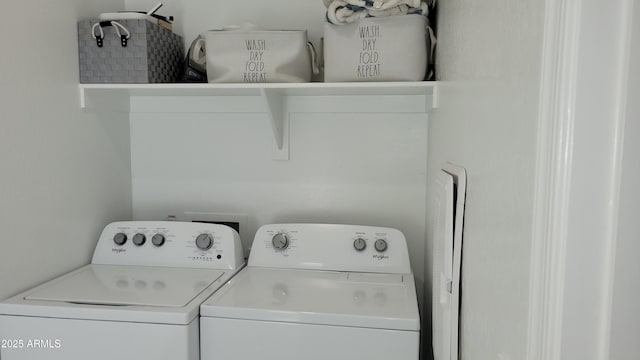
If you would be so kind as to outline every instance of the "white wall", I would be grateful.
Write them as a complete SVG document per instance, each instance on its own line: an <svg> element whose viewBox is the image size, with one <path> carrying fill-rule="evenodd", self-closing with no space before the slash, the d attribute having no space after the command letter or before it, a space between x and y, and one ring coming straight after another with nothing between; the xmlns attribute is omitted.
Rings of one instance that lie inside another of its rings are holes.
<svg viewBox="0 0 640 360"><path fill-rule="evenodd" d="M303 1L281 0L262 1L250 0L235 0L231 1L215 0L177 0L165 3L158 13L167 16L171 15L175 17L174 27L175 31L184 36L187 45L200 34L210 29L228 25L240 25L246 22L252 23L264 29L273 30L282 30L286 29L299 30L308 30L310 40L318 47L322 35L326 9L321 0ZM156 0L125 0L127 10L148 10L159 2Z"/></svg>
<svg viewBox="0 0 640 360"><path fill-rule="evenodd" d="M529 0L521 1L495 0L479 2L453 0L439 2L437 66L439 80L443 81L439 98L440 106L430 117L428 159L429 185L442 163L449 161L467 168L468 180L462 265L462 291L460 345L462 359L524 359L526 355L530 249L532 237L533 192L536 148L536 139L544 10L544 2ZM433 247L431 232L427 231L425 278L425 308L430 308L431 269L429 265ZM427 229L433 229L434 210L428 207ZM424 328L430 327L430 319L425 317ZM429 203L434 194L428 193ZM431 346L425 342L425 351Z"/></svg>
<svg viewBox="0 0 640 360"><path fill-rule="evenodd" d="M291 161L280 162L270 158L273 138L267 117L254 98L195 99L194 108L187 108L183 100L169 99L162 101L163 113L157 113L159 104L143 97L133 99L132 128L133 198L134 217L138 219L163 218L170 214L179 216L186 211L247 213L249 222L248 238L243 239L246 247L250 246L255 230L262 224L276 222L316 222L349 223L395 227L404 232L408 239L418 291L422 293L424 241L427 117L424 113L424 98L417 100L409 96L399 102L404 109L397 114L375 114L365 108L357 110L346 101L332 101L325 98L303 97L291 103ZM159 13L176 16L176 32L183 34L187 44L199 33L216 26L249 22L268 29L307 29L313 42L317 45L325 19L325 8L322 1L275 0L267 3L253 0L233 1L184 1L166 3ZM127 0L127 9L150 9L157 1ZM366 98L370 106L380 108L386 99ZM228 113L227 107L246 106L247 113ZM166 106L173 101L177 106Z"/></svg>
<svg viewBox="0 0 640 360"><path fill-rule="evenodd" d="M139 219L164 218L168 215L180 216L188 212L243 213L248 215L248 238L242 239L246 249L250 248L256 229L263 224L281 222L310 222L347 223L393 227L402 230L408 239L413 269L421 292L423 268L426 164L427 119L425 113L375 114L349 111L349 101L332 109L333 113L315 112L292 112L290 129L290 161L272 160L273 137L266 113L251 113L255 99L232 97L205 99L192 103L193 110L180 105L164 108L162 114L154 109L162 103L172 102L171 98L160 100L141 97L133 99L131 119L134 218ZM324 103L323 97L303 97L289 108L310 109ZM247 113L224 113L225 106L234 107L247 106ZM401 100L407 110L412 108L412 96ZM372 97L371 103L379 103L385 100Z"/></svg>
<svg viewBox="0 0 640 360"><path fill-rule="evenodd" d="M640 104L637 100L640 96L640 7L636 3L633 7L633 24L630 42L630 56L629 60L630 71L627 76L628 86L628 92L626 96L626 107L621 174L621 183L620 187L615 264L615 273L613 293L609 360L631 360L640 358L640 344L637 339L640 332L640 311L637 304L640 297L640 283L637 278L640 273L640 263L637 258L640 253L640 224L637 219L640 209L640 193L638 189L640 182L640 163L639 159L640 149Z"/></svg>
<svg viewBox="0 0 640 360"><path fill-rule="evenodd" d="M104 225L111 220L131 217L130 166L127 114L97 114L81 111L78 97L77 20L123 5L121 1L96 1L92 4L80 0L55 2L40 0L4 4L5 15L0 23L0 43L3 49L0 70L0 109L2 109L0 139L0 229L2 233L0 240L0 299L88 262L98 236Z"/></svg>

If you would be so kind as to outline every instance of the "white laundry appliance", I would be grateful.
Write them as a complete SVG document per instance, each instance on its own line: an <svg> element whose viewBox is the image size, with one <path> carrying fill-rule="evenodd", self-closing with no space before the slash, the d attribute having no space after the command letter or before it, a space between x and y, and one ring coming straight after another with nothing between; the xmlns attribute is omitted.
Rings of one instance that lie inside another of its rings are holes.
<svg viewBox="0 0 640 360"><path fill-rule="evenodd" d="M419 359L420 321L414 279L411 271L406 240L401 232L391 228L345 225L313 224L273 224L261 227L256 233L247 266L223 288L201 305L201 355L203 360L275 359L280 360L307 360L346 359L358 360Z"/></svg>
<svg viewBox="0 0 640 360"><path fill-rule="evenodd" d="M168 359L199 360L199 305L223 285L244 266L240 239L236 231L224 225L180 222L113 222L106 226L100 237L90 264L13 297L0 304L0 337L2 341L0 356L3 360L30 359L66 360L87 359L97 360L116 359Z"/></svg>

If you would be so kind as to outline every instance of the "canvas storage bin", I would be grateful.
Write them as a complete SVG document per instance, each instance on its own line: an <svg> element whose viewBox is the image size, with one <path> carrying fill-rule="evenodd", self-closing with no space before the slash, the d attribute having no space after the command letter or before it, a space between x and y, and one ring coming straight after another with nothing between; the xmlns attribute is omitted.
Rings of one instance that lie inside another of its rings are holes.
<svg viewBox="0 0 640 360"><path fill-rule="evenodd" d="M325 82L360 81L419 81L424 80L428 62L429 50L431 46L429 34L427 30L428 21L424 15L403 15L397 16L364 18L351 24L341 25L325 24L324 35L324 46Z"/></svg>
<svg viewBox="0 0 640 360"><path fill-rule="evenodd" d="M205 33L205 38L207 78L210 83L286 83L307 82L311 81L315 61L313 48L308 41L307 32L302 30L212 30Z"/></svg>
<svg viewBox="0 0 640 360"><path fill-rule="evenodd" d="M184 55L184 49L182 37L159 25L146 20L127 20L109 21L87 20L78 22L79 62L81 83L157 83L176 82L180 75ZM99 40L100 34L103 34L100 47Z"/></svg>

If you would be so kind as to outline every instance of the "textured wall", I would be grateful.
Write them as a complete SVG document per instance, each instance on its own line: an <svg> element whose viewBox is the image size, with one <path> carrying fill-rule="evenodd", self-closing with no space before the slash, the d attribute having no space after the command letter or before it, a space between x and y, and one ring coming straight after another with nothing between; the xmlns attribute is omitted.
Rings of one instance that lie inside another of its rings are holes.
<svg viewBox="0 0 640 360"><path fill-rule="evenodd" d="M264 29L275 30L293 29L298 30L308 30L310 39L315 45L319 46L325 18L325 7L322 0L303 1L281 0L264 1L246 0L225 1L221 0L176 0L165 4L157 13L164 15L173 15L175 19L175 31L184 36L187 47L197 35L210 29L230 25L240 25L244 23L251 23ZM148 10L158 2L155 0L124 0L128 10Z"/></svg>
<svg viewBox="0 0 640 360"><path fill-rule="evenodd" d="M631 69L629 76L629 92L627 96L627 107L623 155L618 232L614 289L613 314L611 333L611 351L610 356L611 360L637 359L640 354L640 344L637 340L637 336L640 332L640 313L637 306L637 300L640 296L640 284L637 279L640 272L640 264L637 260L637 256L640 252L640 244L637 240L640 236L640 225L637 220L637 216L640 212L640 196L636 185L640 182L640 162L637 157L640 152L640 104L636 101L640 96L640 38L640 6L635 5L634 10L634 19L632 43L632 54L629 62Z"/></svg>
<svg viewBox="0 0 640 360"><path fill-rule="evenodd" d="M637 216L640 212L640 196L637 186L640 181L640 162L638 158L640 151L640 105L636 99L640 98L640 40L640 7L636 4L633 11L634 20L631 47L629 82L627 101L622 170L618 232L614 289L613 314L611 333L611 352L610 356L611 360L637 359L640 354L640 344L637 340L637 336L640 332L640 313L637 306L637 300L640 296L640 283L637 278L640 273L640 264L637 260L637 256L640 252L640 225L637 220Z"/></svg>
<svg viewBox="0 0 640 360"><path fill-rule="evenodd" d="M640 310L637 305L640 294L640 283L637 278L640 273L640 263L636 258L640 251L640 223L636 220L640 210L640 194L638 187L640 180L640 162L638 157L640 153L640 104L637 100L640 96L640 4L634 3L633 7L629 57L628 61L629 71L625 77L628 81L627 86L624 133L622 156L617 235L613 294L609 360L631 360L640 358L640 344L637 340L640 332Z"/></svg>
<svg viewBox="0 0 640 360"><path fill-rule="evenodd" d="M174 108L167 113L154 113L154 99L134 99L135 112L131 114L132 128L133 200L134 218L139 219L163 218L170 214L179 216L186 212L247 213L248 236L242 239L246 249L250 247L255 231L260 225L278 222L306 222L345 223L394 227L404 232L408 240L413 269L418 281L418 292L422 290L424 235L427 123L425 114L343 113L352 104L345 102L339 107L332 101L335 113L295 113L291 115L290 161L276 161L272 159L271 149L274 141L268 118L265 113L215 113L194 104L192 109ZM207 108L211 103L224 102L213 106L221 109L226 106L251 108L250 98L227 97L203 100ZM322 100L305 96L298 108L304 108ZM402 100L410 108L411 101Z"/></svg>
<svg viewBox="0 0 640 360"><path fill-rule="evenodd" d="M41 1L15 2L4 8L16 16L6 16L0 23L0 41L3 51L0 73L0 107L2 111L0 137L0 228L2 235L0 242L0 299L88 262L102 227L111 220L129 218L131 214L130 162L127 114L84 112L79 107L76 21L121 6L123 1L69 1L51 2Z"/></svg>
<svg viewBox="0 0 640 360"><path fill-rule="evenodd" d="M399 112L384 109L385 100L373 98L367 100L376 111L354 110L356 104L362 104L360 99L331 101L322 98L304 97L297 103L291 124L291 161L273 161L270 151L273 138L266 114L252 106L255 99L230 97L205 100L209 104L201 108L197 98L193 108L164 106L165 114L158 114L152 99L135 98L132 121L133 200L134 216L140 219L166 216L169 212L179 214L189 211L239 212L248 214L250 239L242 239L248 247L257 227L265 223L293 221L351 223L397 227L407 235L418 291L422 293L424 241L427 117L424 113L424 98L417 100L409 96L396 103L403 109ZM325 19L325 8L321 0L305 1L279 0L263 2L253 0L229 1L183 0L166 4L159 13L176 16L175 31L184 34L187 44L199 33L217 26L250 22L267 29L307 29L311 40L318 46ZM146 9L154 6L155 1L127 0L127 9ZM225 107L246 107L247 113L225 113ZM307 108L325 107L316 113ZM170 147L157 147L168 142Z"/></svg>
<svg viewBox="0 0 640 360"><path fill-rule="evenodd" d="M440 106L430 117L427 173L432 177L443 163L448 161L467 168L468 181L463 252L460 348L462 359L524 359L526 355L529 275L536 137L540 75L544 2L531 0L519 1L498 0L484 1L451 0L439 2L437 70L441 81ZM431 263L433 244L431 232L427 230L425 277L425 307L430 309ZM428 206L427 229L433 229L433 210ZM431 351L427 333L424 351ZM425 317L425 328L430 327L429 318ZM428 192L428 204L434 197Z"/></svg>

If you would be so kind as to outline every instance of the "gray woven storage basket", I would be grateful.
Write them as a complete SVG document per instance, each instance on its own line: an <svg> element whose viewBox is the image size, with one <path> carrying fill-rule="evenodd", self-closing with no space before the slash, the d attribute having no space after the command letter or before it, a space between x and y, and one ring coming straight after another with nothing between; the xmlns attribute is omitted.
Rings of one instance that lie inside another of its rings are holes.
<svg viewBox="0 0 640 360"><path fill-rule="evenodd" d="M115 26L110 26L110 22L102 22L102 30L104 34L101 48L92 35L92 30L99 34L98 26L94 28L94 24L101 22L96 20L87 20L78 22L79 63L80 71L80 83L159 83L176 82L180 74L184 57L184 49L182 37L163 27L146 20L120 20L116 21L129 31L130 37L126 42L126 46L122 46L121 39L116 31ZM119 32L124 35L124 30Z"/></svg>

